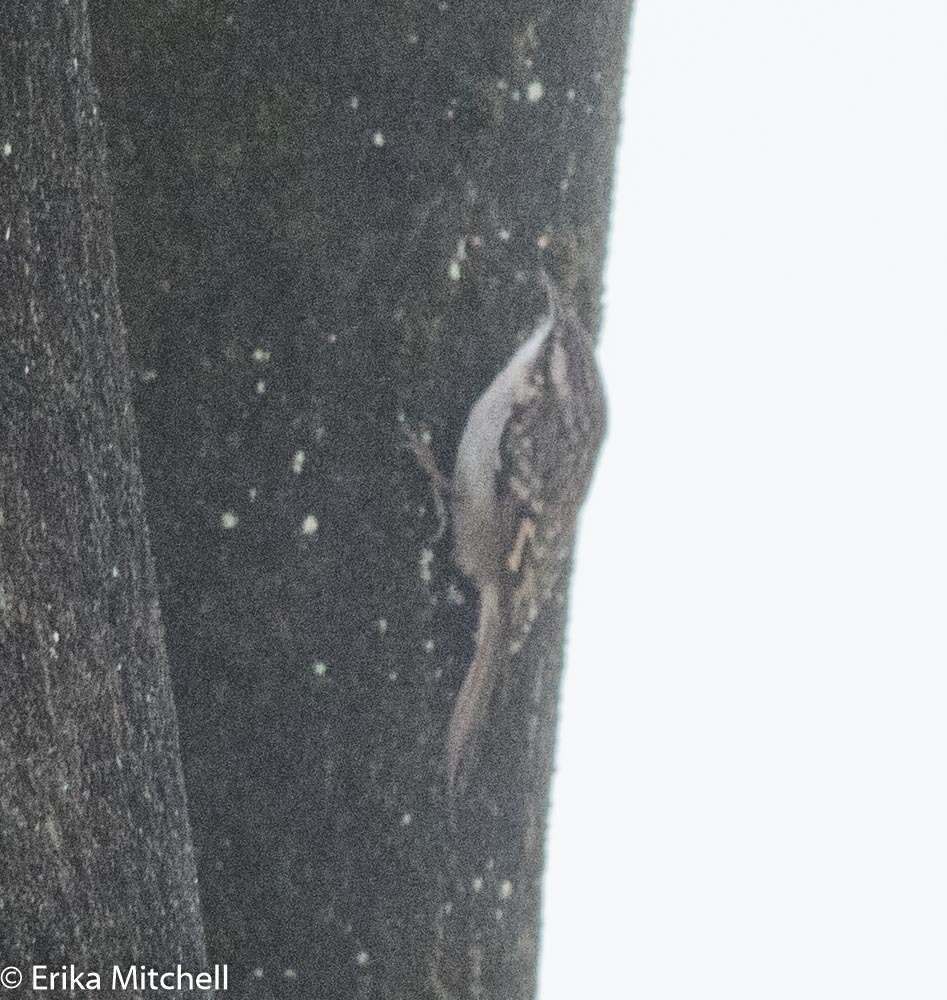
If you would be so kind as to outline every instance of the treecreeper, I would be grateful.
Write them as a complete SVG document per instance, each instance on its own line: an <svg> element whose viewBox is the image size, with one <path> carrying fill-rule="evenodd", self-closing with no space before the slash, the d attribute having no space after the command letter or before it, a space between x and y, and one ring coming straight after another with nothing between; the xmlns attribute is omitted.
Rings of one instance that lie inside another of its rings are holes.
<svg viewBox="0 0 947 1000"><path fill-rule="evenodd" d="M451 803L463 792L499 681L511 668L544 605L551 599L564 574L573 544L578 514L587 492L606 427L605 402L591 335L550 278L541 271L548 302L547 310L524 342L476 400L466 420L450 480L440 474L424 445L411 441L416 454L437 487L448 494L453 534L453 555L457 566L479 589L480 611L474 652L453 708L446 736L445 768Z"/></svg>

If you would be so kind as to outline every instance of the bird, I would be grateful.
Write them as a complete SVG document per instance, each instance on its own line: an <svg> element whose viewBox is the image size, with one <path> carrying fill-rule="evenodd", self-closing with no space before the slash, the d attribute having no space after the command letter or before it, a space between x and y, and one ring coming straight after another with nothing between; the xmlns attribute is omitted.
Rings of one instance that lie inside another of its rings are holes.
<svg viewBox="0 0 947 1000"><path fill-rule="evenodd" d="M474 402L466 418L448 487L454 562L479 591L479 614L474 650L452 709L445 740L445 766L448 790L452 801L462 792L498 683L509 674L534 624L561 584L573 545L578 515L586 496L606 428L606 405L592 336L544 269L538 276L546 291L547 309L528 336Z"/></svg>

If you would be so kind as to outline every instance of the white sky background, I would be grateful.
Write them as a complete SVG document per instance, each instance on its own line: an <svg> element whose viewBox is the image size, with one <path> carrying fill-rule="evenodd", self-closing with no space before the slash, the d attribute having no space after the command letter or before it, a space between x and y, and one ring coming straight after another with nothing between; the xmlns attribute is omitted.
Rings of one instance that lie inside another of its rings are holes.
<svg viewBox="0 0 947 1000"><path fill-rule="evenodd" d="M610 391L610 435L582 526L551 833L540 1000L801 1000L943 1000L947 995L947 4L942 0L642 0L635 18L601 357Z"/></svg>

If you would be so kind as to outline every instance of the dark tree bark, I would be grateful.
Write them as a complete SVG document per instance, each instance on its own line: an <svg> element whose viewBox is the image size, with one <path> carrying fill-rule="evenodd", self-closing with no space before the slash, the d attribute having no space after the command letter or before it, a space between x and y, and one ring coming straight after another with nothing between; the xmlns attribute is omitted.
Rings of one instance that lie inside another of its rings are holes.
<svg viewBox="0 0 947 1000"><path fill-rule="evenodd" d="M534 991L545 820L566 595L545 610L492 715L484 760L451 829L445 795L444 740L450 710L472 651L477 596L452 563L449 534L439 541L429 486L404 444L399 418L429 426L440 463L449 467L468 409L544 306L536 274L541 263L558 278L591 328L596 325L628 13L628 0L564 0L507 4L213 0L195 5L158 0L93 0L93 23L117 188L116 228L123 299L130 326L150 518L176 691L211 957L232 964L238 990L250 997L530 997Z"/></svg>
<svg viewBox="0 0 947 1000"><path fill-rule="evenodd" d="M47 2L5 4L0 31L0 575L0 963L26 969L32 963L108 974L113 963L203 969L205 959L174 712L144 518L123 322L116 289L110 211L104 180L104 138L90 72L91 50L85 5Z"/></svg>

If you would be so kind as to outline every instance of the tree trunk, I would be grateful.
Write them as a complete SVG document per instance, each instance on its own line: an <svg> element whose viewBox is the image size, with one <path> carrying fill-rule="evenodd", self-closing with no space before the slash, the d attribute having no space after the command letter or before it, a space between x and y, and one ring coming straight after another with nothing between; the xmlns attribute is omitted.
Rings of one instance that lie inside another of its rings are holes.
<svg viewBox="0 0 947 1000"><path fill-rule="evenodd" d="M491 718L484 761L452 825L445 791L444 742L451 708L472 653L478 597L452 561L449 531L440 538L430 486L405 444L401 421L429 428L440 466L450 467L467 412L545 305L536 274L541 264L556 276L590 328L596 324L629 6L625 0L499 4L342 4L295 0L259 3L93 0L96 53L117 187L116 229L124 303L129 320L151 525L178 703L209 947L213 960L230 962L240 994L252 997L530 997L534 992L545 818L561 657L565 594L542 614Z"/></svg>
<svg viewBox="0 0 947 1000"><path fill-rule="evenodd" d="M6 4L0 34L0 530L0 927L0 964L17 967L30 988L29 965L74 966L80 974L99 972L108 991L112 964L202 970L205 958L175 719L144 517L123 322L116 289L109 197L105 189L102 130L91 75L91 50L85 5L48 2Z"/></svg>

